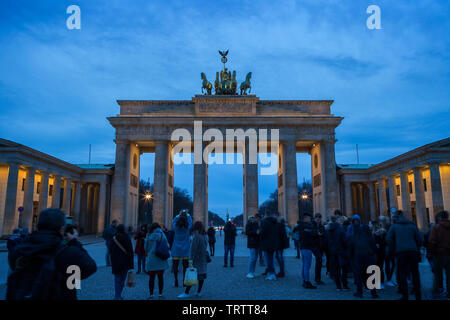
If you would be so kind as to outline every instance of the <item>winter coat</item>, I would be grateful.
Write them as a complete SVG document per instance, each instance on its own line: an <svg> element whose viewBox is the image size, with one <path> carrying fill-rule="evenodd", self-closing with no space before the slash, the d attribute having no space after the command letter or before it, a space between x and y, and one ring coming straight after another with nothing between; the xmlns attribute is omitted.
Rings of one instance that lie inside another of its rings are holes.
<svg viewBox="0 0 450 320"><path fill-rule="evenodd" d="M247 248L259 248L260 244L260 236L257 232L259 227L258 222L254 221L246 223L246 227L245 232L247 236Z"/></svg>
<svg viewBox="0 0 450 320"><path fill-rule="evenodd" d="M141 231L137 231L134 237L134 238L136 241L135 250L134 252L138 255L145 255L144 246L146 235L145 233Z"/></svg>
<svg viewBox="0 0 450 320"><path fill-rule="evenodd" d="M216 231L215 231L214 227L209 227L207 232L208 238L208 242L211 243L215 243L216 241L215 235Z"/></svg>
<svg viewBox="0 0 450 320"><path fill-rule="evenodd" d="M353 260L359 257L366 256L374 257L376 250L376 245L369 228L365 225L361 225L356 227L353 224L353 232L348 241L349 256Z"/></svg>
<svg viewBox="0 0 450 320"><path fill-rule="evenodd" d="M234 225L230 224L226 224L224 228L224 233L225 235L224 240L224 244L227 245L235 245L235 240L237 233L236 228Z"/></svg>
<svg viewBox="0 0 450 320"><path fill-rule="evenodd" d="M134 269L134 259L133 248L130 236L126 233L117 233L110 242L110 250L111 258L112 274L120 274L129 270ZM118 246L114 240L114 237L119 242L126 252L125 252Z"/></svg>
<svg viewBox="0 0 450 320"><path fill-rule="evenodd" d="M444 256L450 256L450 220L446 219L441 219L438 224L433 227L430 234L429 241L429 246L430 250L433 255Z"/></svg>
<svg viewBox="0 0 450 320"><path fill-rule="evenodd" d="M286 249L290 247L289 240L289 234L286 229L286 228L283 224L279 223L278 224L280 239L280 241L278 250L282 250Z"/></svg>
<svg viewBox="0 0 450 320"><path fill-rule="evenodd" d="M325 228L323 224L321 223L319 223L319 224L314 221L312 221L312 224L313 226L316 230L317 231L313 233L314 241L314 250L324 250L325 243L324 242ZM320 232L320 236L319 234Z"/></svg>
<svg viewBox="0 0 450 320"><path fill-rule="evenodd" d="M338 222L333 222L329 224L324 237L325 247L329 254L337 256L344 257L346 252L346 238L344 229Z"/></svg>
<svg viewBox="0 0 450 320"><path fill-rule="evenodd" d="M318 246L317 241L318 241L318 237L317 230L312 223L306 224L307 223L303 223L299 225L300 235L300 248L303 249L315 250Z"/></svg>
<svg viewBox="0 0 450 320"><path fill-rule="evenodd" d="M192 260L194 268L198 269L197 270L197 274L207 274L207 261L208 253L207 249L208 243L208 239L207 235L199 234L197 230L193 236L191 245L190 250L190 260Z"/></svg>
<svg viewBox="0 0 450 320"><path fill-rule="evenodd" d="M414 223L403 217L399 217L391 226L388 232L386 237L386 241L390 251L396 254L407 252L419 252L420 247L423 241L422 236L419 231L417 227Z"/></svg>
<svg viewBox="0 0 450 320"><path fill-rule="evenodd" d="M279 225L276 218L272 216L268 216L261 219L260 230L260 249L267 251L277 251L280 247L280 230Z"/></svg>
<svg viewBox="0 0 450 320"><path fill-rule="evenodd" d="M151 234L147 234L145 241L144 248L146 255L146 262L145 266L147 272L152 271L165 270L169 268L168 260L163 260L156 256L155 253L156 248L159 241L165 241L168 246L168 241L164 233L161 228L156 228Z"/></svg>
<svg viewBox="0 0 450 320"><path fill-rule="evenodd" d="M55 261L56 268L60 275L59 280L59 291L58 295L50 298L56 300L77 300L77 290L69 290L67 287L67 280L70 274L67 274L67 268L71 265L75 265L79 267L81 272L81 281L87 278L97 271L97 266L95 262L89 255L78 240L74 239L67 243L60 253L56 256ZM53 255L59 246L64 243L59 232L42 230L33 233L22 243L13 248L8 257L11 269L15 271L16 261L19 257L45 256Z"/></svg>
<svg viewBox="0 0 450 320"><path fill-rule="evenodd" d="M189 257L190 243L190 231L192 227L192 217L189 215L187 215L188 223L188 228L179 228L175 225L179 218L179 215L173 219L174 240L172 245L171 252L172 257L186 258Z"/></svg>

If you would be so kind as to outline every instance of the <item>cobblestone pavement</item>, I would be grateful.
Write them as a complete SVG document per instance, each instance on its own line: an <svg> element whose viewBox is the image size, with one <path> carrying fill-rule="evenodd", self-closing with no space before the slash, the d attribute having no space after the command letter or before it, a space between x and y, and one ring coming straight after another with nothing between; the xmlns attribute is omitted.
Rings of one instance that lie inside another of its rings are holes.
<svg viewBox="0 0 450 320"><path fill-rule="evenodd" d="M315 290L308 290L301 287L300 260L295 258L295 252L292 248L287 250L285 259L286 269L286 277L275 281L265 280L263 276L259 276L254 279L246 279L248 259L245 238L238 238L234 268L223 268L223 238L218 238L216 256L212 257L212 261L208 266L208 272L201 298L191 297L191 299L248 300L256 299L269 300L275 299L300 300L343 300L354 299L353 294L354 290L353 279L349 279L352 291L338 292L332 280L325 275L325 267L322 270L324 284ZM99 264L98 271L92 276L81 283L82 287L78 294L79 299L92 300L108 300L114 297L114 282L110 267L104 266L104 244L99 244L85 246ZM126 299L147 299L149 295L148 286L148 275L139 273L136 277L136 286L132 288L125 288L122 296ZM176 296L183 292L183 288L175 288L173 274L167 270L164 277L165 281L164 295L165 299L176 299ZM424 263L420 265L421 271L421 279L424 299L430 298L432 278L429 265ZM380 299L394 300L399 298L396 288L388 287L379 291ZM4 298L6 289L4 283L0 288L0 298ZM264 271L263 267L257 266L256 274L260 275ZM369 293L365 292L365 299L371 299ZM157 283L154 290L157 294ZM190 293L195 293L194 287ZM181 283L181 274L179 276Z"/></svg>

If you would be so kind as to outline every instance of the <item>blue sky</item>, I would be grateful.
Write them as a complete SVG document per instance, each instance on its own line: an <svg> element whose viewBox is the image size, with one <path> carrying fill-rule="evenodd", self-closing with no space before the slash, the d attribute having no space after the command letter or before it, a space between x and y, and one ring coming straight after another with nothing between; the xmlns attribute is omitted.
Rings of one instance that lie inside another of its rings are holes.
<svg viewBox="0 0 450 320"><path fill-rule="evenodd" d="M73 163L85 163L88 159L88 145L92 144L92 163L113 163L115 150L113 141L114 131L105 118L118 113L117 99L189 99L200 91L200 71L212 78L220 67L217 49L229 49L229 65L241 81L247 72L252 71L252 92L262 99L333 99L332 113L346 118L337 130L336 158L338 163L356 163L355 144L359 144L360 163L377 163L427 143L450 136L450 36L450 2L441 0L391 1L336 0L276 1L101 1L31 1L1 0L0 8L0 137L19 142ZM209 209L223 214L228 209L232 215L242 212L242 166L210 167ZM67 30L66 25L66 9L71 3L81 7L81 30ZM381 30L369 30L366 26L366 9L371 3L381 7ZM180 167L176 169L175 184L192 192L192 171L190 167ZM276 187L276 177L265 177L260 180L260 202ZM142 178L153 177L153 155L144 155L142 159ZM298 154L299 180L310 176L308 157Z"/></svg>

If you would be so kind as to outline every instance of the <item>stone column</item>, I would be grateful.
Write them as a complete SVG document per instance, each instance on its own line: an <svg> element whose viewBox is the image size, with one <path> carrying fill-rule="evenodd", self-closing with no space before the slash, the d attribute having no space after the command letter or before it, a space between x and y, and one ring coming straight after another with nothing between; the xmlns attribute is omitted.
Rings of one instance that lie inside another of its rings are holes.
<svg viewBox="0 0 450 320"><path fill-rule="evenodd" d="M369 194L369 200L370 212L370 216L371 220L376 220L376 194L374 182L370 181L368 182Z"/></svg>
<svg viewBox="0 0 450 320"><path fill-rule="evenodd" d="M36 170L31 167L27 167L26 173L26 177L24 191L24 196L23 205L24 209L23 213L22 226L24 227L26 226L31 231L32 227L33 209L33 200L34 192L35 176Z"/></svg>
<svg viewBox="0 0 450 320"><path fill-rule="evenodd" d="M443 197L442 190L442 186L439 168L439 164L438 163L434 163L429 165L430 175L430 179L431 191L433 207L433 215L435 215L439 212L443 210L444 210Z"/></svg>
<svg viewBox="0 0 450 320"><path fill-rule="evenodd" d="M74 199L74 205L73 207L74 213L73 217L74 223L75 224L79 225L80 217L81 197L81 183L82 182L78 181L76 183L75 181L75 186L74 190L75 194Z"/></svg>
<svg viewBox="0 0 450 320"><path fill-rule="evenodd" d="M414 173L414 184L415 188L416 206L417 223L419 230L425 232L428 228L428 224L426 214L426 209L424 189L422 169L417 167L413 169Z"/></svg>
<svg viewBox="0 0 450 320"><path fill-rule="evenodd" d="M351 183L349 182L344 182L344 187L345 205L345 214L347 217L351 217L353 213L352 206L352 200Z"/></svg>
<svg viewBox="0 0 450 320"><path fill-rule="evenodd" d="M284 177L285 187L284 189L286 205L285 203L286 211L286 220L290 227L294 227L299 219L298 196L297 168L296 161L296 141L286 141L283 145L284 171ZM256 187L256 192L258 192L257 185Z"/></svg>
<svg viewBox="0 0 450 320"><path fill-rule="evenodd" d="M203 160L201 164L194 164L194 183L193 206L193 217L194 221L201 221L205 224L205 228L208 220L208 164Z"/></svg>
<svg viewBox="0 0 450 320"><path fill-rule="evenodd" d="M67 178L65 178L64 181L64 185L63 202L62 209L66 215L70 215L70 209L71 189L71 179Z"/></svg>
<svg viewBox="0 0 450 320"><path fill-rule="evenodd" d="M243 173L244 177L243 182L244 203L243 222L243 226L245 230L245 228L248 217L256 215L258 212L258 163L250 164L251 157L250 156L249 143L247 140L245 143L245 150L243 156L244 163L243 166Z"/></svg>
<svg viewBox="0 0 450 320"><path fill-rule="evenodd" d="M101 233L103 232L106 216L106 196L107 184L105 183L100 183L99 191L98 206L98 212L97 229L97 233Z"/></svg>
<svg viewBox="0 0 450 320"><path fill-rule="evenodd" d="M398 209L397 199L396 192L395 177L394 175L390 175L388 178L389 196L389 204L390 208L394 208Z"/></svg>
<svg viewBox="0 0 450 320"><path fill-rule="evenodd" d="M58 175L54 175L53 191L52 202L51 206L55 208L59 208L61 207L60 202L60 197L61 181L61 177Z"/></svg>
<svg viewBox="0 0 450 320"><path fill-rule="evenodd" d="M364 211L363 194L363 187L362 183L358 183L357 185L358 203L358 212L361 216L362 218L364 215Z"/></svg>
<svg viewBox="0 0 450 320"><path fill-rule="evenodd" d="M2 235L13 234L13 229L16 227L15 222L17 212L17 202L18 180L19 164L15 163L10 163L9 166L7 185L6 192L5 206L5 210L3 220Z"/></svg>
<svg viewBox="0 0 450 320"><path fill-rule="evenodd" d="M99 192L100 187L99 185L95 185L93 189L93 201L92 220L92 233L96 233L99 226L98 224L99 216L100 216L99 211Z"/></svg>
<svg viewBox="0 0 450 320"><path fill-rule="evenodd" d="M84 182L81 186L81 192L80 199L81 197L80 206L79 227L84 230L82 231L86 234L87 222L87 189L88 184Z"/></svg>
<svg viewBox="0 0 450 320"><path fill-rule="evenodd" d="M169 155L168 142L166 141L156 141L155 154L154 182L153 201L153 222L156 222L160 224L165 224L165 218L168 213L168 159Z"/></svg>
<svg viewBox="0 0 450 320"><path fill-rule="evenodd" d="M94 208L93 200L94 196L93 191L93 187L95 187L91 184L87 184L87 199L86 218L86 226L85 231L86 233L90 233L92 232L93 222L93 212L94 214L93 206Z"/></svg>
<svg viewBox="0 0 450 320"><path fill-rule="evenodd" d="M400 174L401 186L401 193L402 211L404 212L404 216L409 219L413 219L412 218L410 207L409 185L408 180L408 172L405 171Z"/></svg>
<svg viewBox="0 0 450 320"><path fill-rule="evenodd" d="M48 172L46 172L42 171L41 175L41 179L39 193L39 213L48 207L48 184L49 176Z"/></svg>
<svg viewBox="0 0 450 320"><path fill-rule="evenodd" d="M386 191L385 182L384 178L380 178L378 181L378 187L379 203L380 217L381 215L386 216L387 210L387 202Z"/></svg>
<svg viewBox="0 0 450 320"><path fill-rule="evenodd" d="M119 221L119 223L126 223L125 217L127 217L129 197L130 175L130 145L128 141L116 141L116 148L115 167L113 180L111 194L111 221L115 219Z"/></svg>
<svg viewBox="0 0 450 320"><path fill-rule="evenodd" d="M322 155L321 154L322 162L322 174L324 178L324 184L322 193L325 198L325 207L321 215L325 218L333 215L335 210L339 208L338 194L337 179L336 169L335 152L335 140L332 141L323 141L321 149Z"/></svg>

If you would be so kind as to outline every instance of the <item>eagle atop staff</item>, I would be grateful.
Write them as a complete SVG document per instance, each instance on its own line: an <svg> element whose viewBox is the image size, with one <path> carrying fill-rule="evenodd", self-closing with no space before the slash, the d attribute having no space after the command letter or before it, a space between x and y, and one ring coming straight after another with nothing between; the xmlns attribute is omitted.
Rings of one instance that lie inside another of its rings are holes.
<svg viewBox="0 0 450 320"><path fill-rule="evenodd" d="M227 55L229 51L230 50L226 50L225 52L218 50L219 54L223 57L225 58Z"/></svg>

